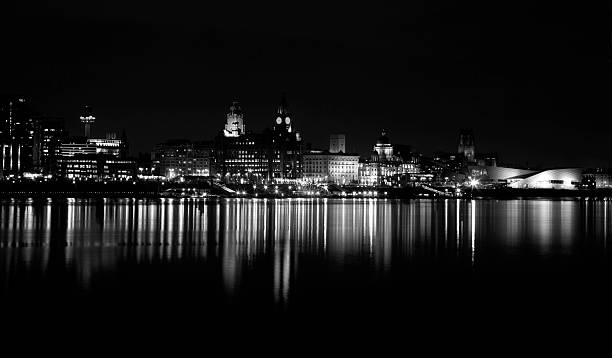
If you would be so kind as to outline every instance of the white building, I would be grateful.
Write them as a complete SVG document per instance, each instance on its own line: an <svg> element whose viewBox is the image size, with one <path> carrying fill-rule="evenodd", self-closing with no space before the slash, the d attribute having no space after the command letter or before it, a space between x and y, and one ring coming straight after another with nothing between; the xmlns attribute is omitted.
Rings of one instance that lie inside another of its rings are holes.
<svg viewBox="0 0 612 358"><path fill-rule="evenodd" d="M312 182L331 182L344 185L358 182L359 155L355 154L331 153L324 151L312 151L303 155L303 178Z"/></svg>
<svg viewBox="0 0 612 358"><path fill-rule="evenodd" d="M506 179L510 188L548 189L577 189L583 178L583 169L579 168L563 168L559 169L555 169L545 170L533 173L526 174Z"/></svg>

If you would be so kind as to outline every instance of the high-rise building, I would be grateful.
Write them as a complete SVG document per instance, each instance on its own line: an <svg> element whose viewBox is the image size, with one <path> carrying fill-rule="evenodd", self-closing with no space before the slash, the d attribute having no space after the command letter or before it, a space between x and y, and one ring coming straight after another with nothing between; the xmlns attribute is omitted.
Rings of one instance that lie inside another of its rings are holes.
<svg viewBox="0 0 612 358"><path fill-rule="evenodd" d="M82 122L84 126L84 134L86 138L88 138L92 137L92 127L95 122L96 119L94 115L93 116L93 111L91 106L86 105L83 110L82 114L80 117L81 124Z"/></svg>
<svg viewBox="0 0 612 358"><path fill-rule="evenodd" d="M329 151L331 153L346 153L346 138L345 134L331 134L330 136Z"/></svg>
<svg viewBox="0 0 612 358"><path fill-rule="evenodd" d="M226 116L226 122L225 127L223 133L225 137L238 137L245 133L245 128L243 114L242 109L238 101L234 101L230 107L228 112Z"/></svg>
<svg viewBox="0 0 612 358"><path fill-rule="evenodd" d="M475 145L474 134L471 129L464 129L460 131L459 138L458 153L462 155L466 161L471 162L475 162Z"/></svg>
<svg viewBox="0 0 612 358"><path fill-rule="evenodd" d="M38 116L34 118L34 139L33 160L35 169L45 174L56 174L58 170L58 160L60 156L61 145L67 140L67 133L63 119L58 117Z"/></svg>
<svg viewBox="0 0 612 358"><path fill-rule="evenodd" d="M34 124L30 114L27 102L25 97L17 95L3 95L0 99L0 174L17 174L33 169L33 154Z"/></svg>

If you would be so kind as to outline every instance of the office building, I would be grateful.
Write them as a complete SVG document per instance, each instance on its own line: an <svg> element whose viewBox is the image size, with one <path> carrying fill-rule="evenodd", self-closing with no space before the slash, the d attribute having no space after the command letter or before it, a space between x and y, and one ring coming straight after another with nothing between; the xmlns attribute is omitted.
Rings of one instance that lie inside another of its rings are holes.
<svg viewBox="0 0 612 358"><path fill-rule="evenodd" d="M20 174L24 172L33 170L34 123L31 117L27 101L24 96L14 95L2 95L0 98L0 175L15 174Z"/></svg>
<svg viewBox="0 0 612 358"><path fill-rule="evenodd" d="M303 154L304 173L303 178L310 182L322 182L339 184L343 185L354 184L358 183L359 155L355 154L337 153L331 153L328 151L312 150Z"/></svg>
<svg viewBox="0 0 612 358"><path fill-rule="evenodd" d="M193 142L189 140L178 139L176 140L170 140L163 143L157 144L151 154L152 170L154 175L164 176L170 179L188 176L208 176L212 175L212 162L214 161L213 148L213 143L206 141Z"/></svg>

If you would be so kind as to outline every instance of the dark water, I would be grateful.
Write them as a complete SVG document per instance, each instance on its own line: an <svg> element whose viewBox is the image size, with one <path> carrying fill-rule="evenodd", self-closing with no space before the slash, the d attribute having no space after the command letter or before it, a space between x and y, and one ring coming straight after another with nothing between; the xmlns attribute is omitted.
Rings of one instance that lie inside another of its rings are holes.
<svg viewBox="0 0 612 358"><path fill-rule="evenodd" d="M390 324L414 322L439 328L440 321L455 325L476 320L486 327L508 321L542 318L551 325L582 317L608 315L610 301L611 205L610 201L554 200L467 201L463 200L261 200L239 199L203 200L75 200L59 201L3 201L0 206L0 298L19 312L42 312L53 317L95 317L94 321L134 316L142 323L161 318L251 322L269 318L326 321L342 316L342 322L373 319Z"/></svg>

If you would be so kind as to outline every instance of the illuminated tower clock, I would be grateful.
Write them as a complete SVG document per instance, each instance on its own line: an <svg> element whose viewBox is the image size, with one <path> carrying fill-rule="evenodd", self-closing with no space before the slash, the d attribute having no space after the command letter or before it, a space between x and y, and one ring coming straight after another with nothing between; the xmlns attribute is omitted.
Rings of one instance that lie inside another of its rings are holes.
<svg viewBox="0 0 612 358"><path fill-rule="evenodd" d="M289 111L287 101L284 94L283 95L281 101L277 109L275 126L274 127L275 131L288 132L292 132L291 120Z"/></svg>

